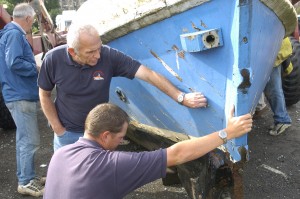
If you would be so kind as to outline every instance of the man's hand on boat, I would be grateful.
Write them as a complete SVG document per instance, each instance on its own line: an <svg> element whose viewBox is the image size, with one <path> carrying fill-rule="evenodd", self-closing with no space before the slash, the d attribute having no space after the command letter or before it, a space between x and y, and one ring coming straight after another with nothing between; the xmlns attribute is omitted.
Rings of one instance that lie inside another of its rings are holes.
<svg viewBox="0 0 300 199"><path fill-rule="evenodd" d="M192 93L188 93L184 95L184 99L182 104L188 107L193 108L197 108L206 107L207 105L207 100L203 94L199 92L194 92Z"/></svg>
<svg viewBox="0 0 300 199"><path fill-rule="evenodd" d="M234 113L235 109L234 105L233 105L230 111L230 113L228 117L228 121L227 126L224 130L226 131L228 135L228 139L239 137L251 131L253 123L252 116L250 113L235 117L234 118Z"/></svg>
<svg viewBox="0 0 300 199"><path fill-rule="evenodd" d="M207 105L207 100L204 95L199 92L188 93L184 93L177 89L170 81L160 74L150 69L143 65L141 65L134 76L138 78L151 84L156 87L176 101L181 104L187 107L192 108L197 108L206 107ZM177 78L181 78L174 74L171 70L171 74L175 76Z"/></svg>

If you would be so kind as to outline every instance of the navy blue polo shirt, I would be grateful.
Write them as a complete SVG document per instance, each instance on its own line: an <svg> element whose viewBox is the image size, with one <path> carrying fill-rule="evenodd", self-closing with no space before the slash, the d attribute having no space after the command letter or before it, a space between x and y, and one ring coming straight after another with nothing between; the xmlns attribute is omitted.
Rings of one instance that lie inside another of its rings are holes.
<svg viewBox="0 0 300 199"><path fill-rule="evenodd" d="M47 180L45 188L44 199L121 199L129 193L139 187L155 180L166 176L167 160L167 154L166 149L160 149L155 151L138 153L134 152L112 151L104 150L97 142L83 138L79 138L77 142L63 147L56 151L51 159L47 174Z"/></svg>
<svg viewBox="0 0 300 199"><path fill-rule="evenodd" d="M133 79L138 69L141 64L137 61L117 50L104 45L101 48L100 58L95 66L81 65L72 60L71 56L67 51L67 45L63 45L55 48L48 52L46 55L41 68L38 79L38 86L44 90L51 91L56 86L56 97L55 104L59 118L61 122L67 131L78 132L83 132L85 119L90 110L94 108L97 104L108 102L109 98L109 90L112 77L121 76Z"/></svg>

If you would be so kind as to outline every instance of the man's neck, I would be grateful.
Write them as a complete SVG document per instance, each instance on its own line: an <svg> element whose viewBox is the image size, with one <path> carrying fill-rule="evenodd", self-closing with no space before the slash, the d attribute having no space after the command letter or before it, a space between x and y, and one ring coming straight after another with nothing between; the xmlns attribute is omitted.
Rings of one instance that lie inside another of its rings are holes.
<svg viewBox="0 0 300 199"><path fill-rule="evenodd" d="M14 24L22 30L25 35L26 33L24 29L21 24L16 21L12 21L13 25Z"/></svg>
<svg viewBox="0 0 300 199"><path fill-rule="evenodd" d="M89 135L90 134L85 132L83 138L90 140L96 141L96 140L93 136Z"/></svg>

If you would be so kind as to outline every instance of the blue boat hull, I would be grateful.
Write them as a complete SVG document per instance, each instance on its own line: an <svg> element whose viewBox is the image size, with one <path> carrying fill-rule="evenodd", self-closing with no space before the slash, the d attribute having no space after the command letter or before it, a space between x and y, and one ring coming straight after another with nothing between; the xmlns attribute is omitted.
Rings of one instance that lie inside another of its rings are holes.
<svg viewBox="0 0 300 199"><path fill-rule="evenodd" d="M235 115L241 115L246 113L253 112L267 82L282 41L287 32L285 27L274 11L258 0L240 1L234 1L212 0L206 1L184 12L178 13L162 20L130 32L107 43L108 45L121 51L140 61L144 65L163 75L182 91L186 93L196 91L202 92L208 98L208 107L197 109L186 108L170 98L151 85L137 79L131 80L118 77L113 79L110 90L110 101L118 105L128 113L133 120L143 124L184 134L195 137L199 137L222 129L226 126L227 114L231 106L235 104ZM246 151L246 157L248 148L247 141L247 135L240 138L232 140L224 147L230 154L233 161L241 161L241 151ZM205 46L201 40L208 30L218 34L207 38L218 39L216 46ZM120 94L127 99L121 100Z"/></svg>

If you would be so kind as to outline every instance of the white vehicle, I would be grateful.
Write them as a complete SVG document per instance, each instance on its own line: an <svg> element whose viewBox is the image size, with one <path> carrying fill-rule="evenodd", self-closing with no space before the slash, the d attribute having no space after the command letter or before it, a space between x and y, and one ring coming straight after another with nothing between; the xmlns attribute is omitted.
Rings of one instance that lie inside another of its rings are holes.
<svg viewBox="0 0 300 199"><path fill-rule="evenodd" d="M63 11L61 15L57 15L56 18L56 22L57 30L60 31L67 31L69 26L71 25L72 20L75 16L76 12L75 10L66 10L64 11Z"/></svg>

